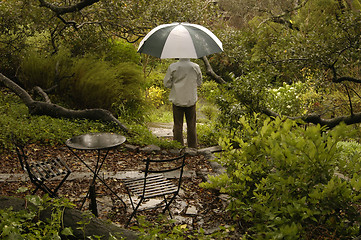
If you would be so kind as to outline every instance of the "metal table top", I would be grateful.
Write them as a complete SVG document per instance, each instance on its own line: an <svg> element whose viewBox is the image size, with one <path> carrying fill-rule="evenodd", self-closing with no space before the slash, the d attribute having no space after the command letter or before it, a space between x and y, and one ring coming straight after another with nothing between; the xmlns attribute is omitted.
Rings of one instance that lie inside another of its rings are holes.
<svg viewBox="0 0 361 240"><path fill-rule="evenodd" d="M118 146L125 142L126 138L124 136L114 133L106 133L102 132L104 133L89 133L77 136L75 136L67 140L65 143L68 147L75 149L84 150L98 150L117 147Z"/></svg>

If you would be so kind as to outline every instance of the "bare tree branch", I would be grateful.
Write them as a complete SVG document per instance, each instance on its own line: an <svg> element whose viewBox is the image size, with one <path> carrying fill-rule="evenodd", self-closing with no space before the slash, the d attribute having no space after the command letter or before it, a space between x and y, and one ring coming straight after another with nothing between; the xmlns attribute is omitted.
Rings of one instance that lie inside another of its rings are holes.
<svg viewBox="0 0 361 240"><path fill-rule="evenodd" d="M45 102L51 104L51 101L47 94L43 91L43 89L38 86L37 85L34 89L38 94L42 96Z"/></svg>
<svg viewBox="0 0 361 240"><path fill-rule="evenodd" d="M340 83L346 81L357 83L361 83L361 79L357 79L352 77L342 77L338 78L335 78L331 81L335 83Z"/></svg>
<svg viewBox="0 0 361 240"><path fill-rule="evenodd" d="M17 96L19 96L24 103L28 108L30 114L35 115L45 115L57 118L72 118L70 119L79 118L83 118L93 120L99 120L114 123L119 126L123 131L128 132L128 128L124 125L108 111L103 109L95 109L75 110L67 109L58 105L49 103L48 102L34 101L30 95L22 88L14 82L2 74L0 72L0 83L4 84L8 88L12 90Z"/></svg>
<svg viewBox="0 0 361 240"><path fill-rule="evenodd" d="M263 23L271 21L271 22L278 23L284 25L289 28L293 30L299 30L297 26L296 28L293 23L289 20L288 20L284 18L290 14L290 13L298 10L304 6L305 6L308 1L309 0L303 0L305 1L300 1L297 6L296 5L293 9L287 10L284 13L274 16L272 12L267 10L257 9L261 12L265 12L271 15L271 17L266 19L259 24L260 27Z"/></svg>
<svg viewBox="0 0 361 240"><path fill-rule="evenodd" d="M351 115L353 115L353 106L351 96L347 85L345 84L342 85L345 87L347 94L349 102L349 104Z"/></svg>
<svg viewBox="0 0 361 240"><path fill-rule="evenodd" d="M225 80L214 72L209 62L207 57L205 55L202 59L206 67L206 71L207 75L208 75L218 82L218 83L223 84L227 83L226 82Z"/></svg>
<svg viewBox="0 0 361 240"><path fill-rule="evenodd" d="M319 124L322 126L326 126L331 129L343 122L348 125L359 123L361 123L361 112L360 112L347 116L342 116L329 119L325 119L320 117L322 116L316 114L312 114L303 116L296 117L284 116L290 119L295 120L299 119L302 120L307 123ZM263 109L261 112L270 117L280 117L281 115L269 109Z"/></svg>
<svg viewBox="0 0 361 240"><path fill-rule="evenodd" d="M82 9L92 5L93 4L100 1L101 0L83 0L76 4L68 6L58 6L45 1L46 0L39 0L40 4L41 7L45 7L48 8L54 12L54 13L59 16L68 13L76 12L82 10Z"/></svg>

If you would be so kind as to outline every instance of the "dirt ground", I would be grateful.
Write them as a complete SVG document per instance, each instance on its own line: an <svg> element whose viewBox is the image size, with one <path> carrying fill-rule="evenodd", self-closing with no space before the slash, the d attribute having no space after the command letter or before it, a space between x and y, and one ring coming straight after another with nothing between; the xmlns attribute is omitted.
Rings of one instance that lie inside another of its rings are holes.
<svg viewBox="0 0 361 240"><path fill-rule="evenodd" d="M203 155L187 156L185 171L192 174L185 177L182 186L182 190L172 209L173 216L179 224L187 224L188 229L197 229L204 228L206 232L210 233L216 230L221 226L228 226L235 225L226 209L227 203L223 196L216 191L200 188L199 184L206 180L207 174L214 174L213 170L207 159ZM33 144L26 148L31 159L45 159L60 155L64 159L71 169L73 178L66 181L59 191L59 195L67 197L79 208L87 192L90 181L90 177L81 177L83 173L89 173L89 170L64 146L58 146L52 147ZM167 151L163 151L160 153L148 153L136 151L125 147L121 147L110 151L102 168L102 172L109 173L122 173L130 171L140 171L144 165L142 160L149 156L153 158L166 158L173 155ZM99 218L109 220L124 228L131 206L127 205L129 211L125 211L120 201L103 185L97 181L97 193ZM31 192L34 188L30 181L23 180L13 181L0 181L0 194L2 195L23 197ZM24 172L20 167L15 151L11 151L0 154L0 174L13 175L23 174ZM120 179L110 177L105 180L108 185L120 196L125 197L126 195L125 189ZM90 164L94 163L96 159L96 153L93 151L82 151L78 153ZM155 221L161 211L159 210L143 211L138 215L144 215L148 221ZM21 187L26 187L30 189L28 192L22 193L16 191ZM87 199L82 210L87 210L89 205ZM238 234L234 231L234 238L239 238ZM133 222L129 227L133 226L137 222ZM39 190L37 194L43 194Z"/></svg>

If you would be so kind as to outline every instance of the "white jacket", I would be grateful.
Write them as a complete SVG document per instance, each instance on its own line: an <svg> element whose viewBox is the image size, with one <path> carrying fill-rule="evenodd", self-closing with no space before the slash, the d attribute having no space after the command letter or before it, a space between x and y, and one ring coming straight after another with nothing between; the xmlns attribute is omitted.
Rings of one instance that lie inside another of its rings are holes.
<svg viewBox="0 0 361 240"><path fill-rule="evenodd" d="M174 105L184 107L189 107L195 105L197 101L197 87L202 84L202 74L199 65L190 61L190 59L185 58L181 58L178 62L174 63L169 66L164 79L164 86L171 89L169 99Z"/></svg>

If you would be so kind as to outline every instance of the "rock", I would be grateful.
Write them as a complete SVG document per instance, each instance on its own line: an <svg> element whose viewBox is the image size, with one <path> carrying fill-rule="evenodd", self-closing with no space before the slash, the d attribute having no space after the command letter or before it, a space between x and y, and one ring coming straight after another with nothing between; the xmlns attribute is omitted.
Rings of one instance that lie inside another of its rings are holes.
<svg viewBox="0 0 361 240"><path fill-rule="evenodd" d="M127 143L123 144L123 146L124 146L128 149L132 150L133 151L138 151L139 150L139 146L132 145L130 144L125 144Z"/></svg>
<svg viewBox="0 0 361 240"><path fill-rule="evenodd" d="M170 149L169 152L170 154L179 155L180 155L181 151L180 149Z"/></svg>
<svg viewBox="0 0 361 240"><path fill-rule="evenodd" d="M197 149L193 148L186 148L182 150L182 153L187 154L185 155L196 156L198 152Z"/></svg>
<svg viewBox="0 0 361 240"><path fill-rule="evenodd" d="M197 151L201 154L206 154L211 153L218 152L222 151L222 148L219 146L211 146L213 147L204 148Z"/></svg>
<svg viewBox="0 0 361 240"><path fill-rule="evenodd" d="M68 239L85 239L91 236L104 236L100 239L109 239L110 233L114 236L121 236L129 240L137 239L138 234L134 232L129 230L123 229L115 225L101 220L88 213L86 214L82 211L75 209L67 208L64 210L63 221L63 226L72 228L74 234L73 238ZM14 211L19 211L25 209L26 204L24 199L6 196L0 196L0 209L6 209L12 207ZM44 221L51 218L51 209L46 209L40 212L40 220ZM83 222L90 222L82 226L77 223L82 221ZM31 203L27 203L28 205Z"/></svg>
<svg viewBox="0 0 361 240"><path fill-rule="evenodd" d="M148 153L154 152L158 152L162 150L161 149L159 146L153 145L150 145L146 146L142 148L139 149L140 151Z"/></svg>
<svg viewBox="0 0 361 240"><path fill-rule="evenodd" d="M225 168L220 164L216 162L212 161L210 161L210 164L212 168L216 174L220 174L225 173Z"/></svg>
<svg viewBox="0 0 361 240"><path fill-rule="evenodd" d="M186 215L197 215L198 213L197 208L195 206L191 206L187 208Z"/></svg>
<svg viewBox="0 0 361 240"><path fill-rule="evenodd" d="M181 225L186 224L188 228L192 225L192 218L190 217L185 217L177 215L177 216L174 217L174 221L175 220L177 225Z"/></svg>

